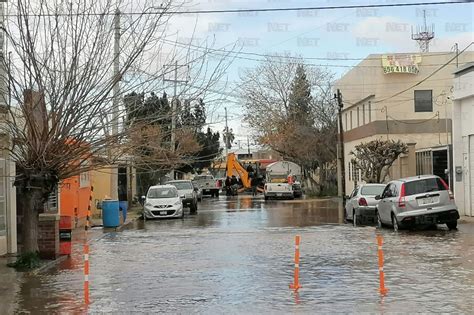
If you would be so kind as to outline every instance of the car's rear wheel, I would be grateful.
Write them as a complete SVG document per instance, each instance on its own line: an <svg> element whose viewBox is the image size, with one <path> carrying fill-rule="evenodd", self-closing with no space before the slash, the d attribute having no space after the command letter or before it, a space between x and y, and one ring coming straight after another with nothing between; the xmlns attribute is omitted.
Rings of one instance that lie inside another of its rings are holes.
<svg viewBox="0 0 474 315"><path fill-rule="evenodd" d="M264 200L269 200L269 197L268 196L264 196Z"/></svg>
<svg viewBox="0 0 474 315"><path fill-rule="evenodd" d="M450 221L452 222L447 222L446 224L449 230L453 230L457 229L457 221Z"/></svg>
<svg viewBox="0 0 474 315"><path fill-rule="evenodd" d="M217 191L219 190L215 191L215 197L218 198L219 196L219 191Z"/></svg>
<svg viewBox="0 0 474 315"><path fill-rule="evenodd" d="M400 227L397 219L395 215L392 213L391 217L392 219L392 225L394 232L399 231Z"/></svg>

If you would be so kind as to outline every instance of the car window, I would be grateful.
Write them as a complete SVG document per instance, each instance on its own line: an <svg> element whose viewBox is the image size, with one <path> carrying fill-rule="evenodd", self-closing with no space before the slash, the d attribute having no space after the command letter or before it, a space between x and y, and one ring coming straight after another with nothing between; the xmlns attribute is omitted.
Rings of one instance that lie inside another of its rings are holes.
<svg viewBox="0 0 474 315"><path fill-rule="evenodd" d="M396 185L395 184L391 184L390 190L391 192L391 196L393 197L398 196L398 190Z"/></svg>
<svg viewBox="0 0 474 315"><path fill-rule="evenodd" d="M418 194L426 193L436 191L442 191L446 190L446 189L442 182L439 178L428 178L426 179L422 179L405 183L405 195L408 196Z"/></svg>
<svg viewBox="0 0 474 315"><path fill-rule="evenodd" d="M193 187L191 183L189 182L172 182L168 184L170 184L174 186L179 190L182 190L193 189Z"/></svg>
<svg viewBox="0 0 474 315"><path fill-rule="evenodd" d="M199 176L195 176L194 179L195 180L199 180L212 179L212 176L210 175L197 175Z"/></svg>
<svg viewBox="0 0 474 315"><path fill-rule="evenodd" d="M351 194L350 197L351 198L353 198L357 193L357 189L354 189Z"/></svg>
<svg viewBox="0 0 474 315"><path fill-rule="evenodd" d="M363 186L361 189L361 195L372 196L380 195L383 193L385 186L381 185L379 186Z"/></svg>
<svg viewBox="0 0 474 315"><path fill-rule="evenodd" d="M382 198L386 198L391 196L391 190L390 192L391 187L391 183L390 185L387 185L384 190L382 196Z"/></svg>
<svg viewBox="0 0 474 315"><path fill-rule="evenodd" d="M176 189L168 187L169 188L150 188L147 195L147 198L152 199L169 198L173 198L178 197L178 194Z"/></svg>

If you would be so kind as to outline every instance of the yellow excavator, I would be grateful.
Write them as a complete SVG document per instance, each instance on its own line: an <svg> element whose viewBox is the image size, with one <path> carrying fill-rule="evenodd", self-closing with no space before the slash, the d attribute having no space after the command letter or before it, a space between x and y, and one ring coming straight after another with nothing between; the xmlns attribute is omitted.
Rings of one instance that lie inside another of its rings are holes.
<svg viewBox="0 0 474 315"><path fill-rule="evenodd" d="M226 176L231 177L237 174L241 181L243 187L242 187L237 191L242 192L247 189L251 189L251 179L248 172L240 163L237 159L235 153L228 153L227 157L226 170ZM256 173L255 176L258 176L258 171L259 165L256 165L255 168ZM259 192L263 192L262 188L258 187L257 189Z"/></svg>
<svg viewBox="0 0 474 315"><path fill-rule="evenodd" d="M241 180L244 189L245 188L251 188L251 184L248 172L247 171L240 163L237 159L234 153L228 153L227 157L226 172L226 176L231 177L237 173Z"/></svg>

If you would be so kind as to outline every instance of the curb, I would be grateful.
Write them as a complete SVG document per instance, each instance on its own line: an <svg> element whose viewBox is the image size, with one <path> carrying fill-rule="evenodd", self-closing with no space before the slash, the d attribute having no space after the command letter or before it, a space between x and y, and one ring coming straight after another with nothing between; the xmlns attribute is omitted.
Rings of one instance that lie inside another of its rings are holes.
<svg viewBox="0 0 474 315"><path fill-rule="evenodd" d="M27 272L30 275L36 275L39 273L41 273L49 269L50 269L61 262L64 261L69 258L69 255L62 255L57 258L57 259L49 261L43 264L39 267L34 270Z"/></svg>
<svg viewBox="0 0 474 315"><path fill-rule="evenodd" d="M49 261L46 262L39 267L31 271L27 272L30 275L38 275L38 274L46 271L54 267L61 262L71 257L68 255L62 255L57 258L57 259ZM126 228L127 228L135 223L140 217L138 215L137 217L132 219L126 223L114 229L110 229L112 233L112 231L121 232ZM94 241L98 239L90 239L90 241Z"/></svg>
<svg viewBox="0 0 474 315"><path fill-rule="evenodd" d="M125 229L134 224L140 217L141 216L138 216L125 223L115 229L115 231L120 232L121 232Z"/></svg>

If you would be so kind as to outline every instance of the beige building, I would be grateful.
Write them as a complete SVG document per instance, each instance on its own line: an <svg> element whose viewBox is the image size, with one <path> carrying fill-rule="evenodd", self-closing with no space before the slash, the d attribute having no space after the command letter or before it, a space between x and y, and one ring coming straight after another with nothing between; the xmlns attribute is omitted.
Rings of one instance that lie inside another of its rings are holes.
<svg viewBox="0 0 474 315"><path fill-rule="evenodd" d="M468 51L458 56L452 52L442 53L414 53L404 54L370 55L353 68L337 82L336 87L341 90L344 105L342 115L344 135L344 146L346 193L350 192L361 179L360 172L351 161L353 157L350 153L356 145L376 138L385 139L401 140L409 145L409 154L399 158L390 170L390 179L421 174L435 174L441 176L451 185L452 177L448 175L451 168L451 111L452 103L450 99L453 93L454 73L457 67L473 60L474 54Z"/></svg>

